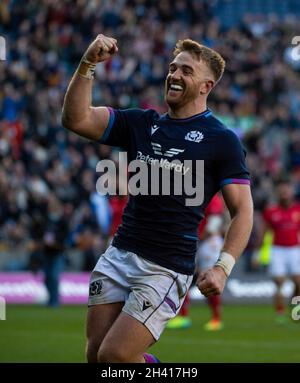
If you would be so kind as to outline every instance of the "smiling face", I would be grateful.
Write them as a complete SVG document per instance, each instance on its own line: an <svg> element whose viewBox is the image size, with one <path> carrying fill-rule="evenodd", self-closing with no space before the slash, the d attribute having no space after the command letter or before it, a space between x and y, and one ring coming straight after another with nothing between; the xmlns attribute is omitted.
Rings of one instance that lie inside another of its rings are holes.
<svg viewBox="0 0 300 383"><path fill-rule="evenodd" d="M294 189L291 183L282 183L278 185L277 190L278 198L281 205L286 206L290 205L292 202L294 198Z"/></svg>
<svg viewBox="0 0 300 383"><path fill-rule="evenodd" d="M171 109L176 109L184 107L189 103L197 103L197 100L207 96L209 92L212 88L215 82L212 73L204 61L199 60L187 51L183 51L176 56L169 66L169 71L165 83L165 100Z"/></svg>

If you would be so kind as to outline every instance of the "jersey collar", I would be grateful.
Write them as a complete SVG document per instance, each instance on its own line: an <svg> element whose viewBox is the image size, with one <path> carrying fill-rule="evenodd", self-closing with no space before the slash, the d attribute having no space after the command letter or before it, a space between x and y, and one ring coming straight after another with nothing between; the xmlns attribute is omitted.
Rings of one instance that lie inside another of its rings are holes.
<svg viewBox="0 0 300 383"><path fill-rule="evenodd" d="M184 122L192 120L196 118L203 117L207 118L208 117L211 115L212 115L212 111L210 109L206 109L206 110L200 113L199 113L187 118L171 118L168 113L163 114L161 117L164 119L166 119L179 122Z"/></svg>

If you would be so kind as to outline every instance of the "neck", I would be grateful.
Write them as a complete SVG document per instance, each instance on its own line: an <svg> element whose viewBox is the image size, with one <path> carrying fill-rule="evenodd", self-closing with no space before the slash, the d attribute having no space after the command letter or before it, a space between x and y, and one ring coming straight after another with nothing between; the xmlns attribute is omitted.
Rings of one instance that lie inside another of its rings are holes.
<svg viewBox="0 0 300 383"><path fill-rule="evenodd" d="M199 114L207 110L206 100L197 105L193 104L187 104L179 107L175 107L169 106L168 113L171 118L178 119L183 119L191 117L197 114Z"/></svg>

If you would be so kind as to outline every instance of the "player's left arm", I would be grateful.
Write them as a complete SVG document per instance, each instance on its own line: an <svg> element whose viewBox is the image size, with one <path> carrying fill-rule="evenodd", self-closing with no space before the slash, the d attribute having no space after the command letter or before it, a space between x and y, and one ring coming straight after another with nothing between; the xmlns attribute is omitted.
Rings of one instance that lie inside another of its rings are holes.
<svg viewBox="0 0 300 383"><path fill-rule="evenodd" d="M250 236L253 224L253 205L251 193L249 185L237 184L228 184L223 187L222 192L225 203L230 213L231 221L225 237L224 243L219 260L210 270L200 274L197 280L197 285L203 295L208 296L221 294L223 292L227 278L235 262L243 252L246 246Z"/></svg>
<svg viewBox="0 0 300 383"><path fill-rule="evenodd" d="M251 232L253 224L253 204L250 187L249 185L234 184L230 184L223 187L222 192L225 203L229 211L231 219L230 225L226 234L222 251L229 253L236 261L244 250L248 242Z"/></svg>

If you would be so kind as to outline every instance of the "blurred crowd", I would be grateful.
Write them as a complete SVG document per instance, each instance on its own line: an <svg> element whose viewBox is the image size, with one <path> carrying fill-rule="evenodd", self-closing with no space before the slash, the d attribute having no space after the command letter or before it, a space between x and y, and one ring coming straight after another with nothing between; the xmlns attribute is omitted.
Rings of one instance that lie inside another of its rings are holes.
<svg viewBox="0 0 300 383"><path fill-rule="evenodd" d="M247 15L236 25L225 29L216 15L217 1L193 0L27 0L2 0L0 4L0 34L6 38L7 60L0 63L0 252L12 254L7 261L0 263L0 268L9 270L34 269L39 268L39 259L44 250L62 252L67 249L74 249L80 253L79 269L91 270L98 253L106 246L124 207L125 198L110 198L98 195L95 188L97 178L96 165L100 159L114 157L115 152L110 148L82 139L61 127L61 108L66 87L87 46L97 34L102 33L118 39L119 53L110 61L97 67L93 96L93 105L108 105L118 108L139 107L167 111L163 99L163 83L176 40L189 37L213 48L222 54L228 64L223 79L210 96L209 107L225 124L239 135L248 151L247 159L251 174L254 203L258 215L267 203L275 199L273 182L284 173L292 176L297 195L300 199L300 63L293 60L291 40L296 35L300 35L300 28L292 14L280 19L275 15Z"/></svg>

